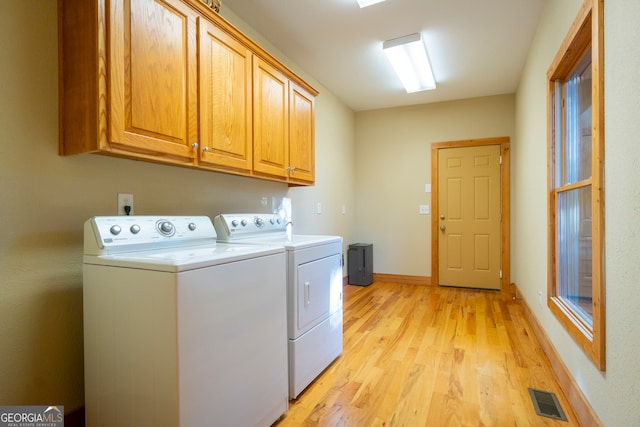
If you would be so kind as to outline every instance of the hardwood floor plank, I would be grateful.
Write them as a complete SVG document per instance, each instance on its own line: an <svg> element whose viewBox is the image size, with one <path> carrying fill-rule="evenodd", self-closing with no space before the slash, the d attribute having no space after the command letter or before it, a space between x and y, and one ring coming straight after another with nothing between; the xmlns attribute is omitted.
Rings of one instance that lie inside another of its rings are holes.
<svg viewBox="0 0 640 427"><path fill-rule="evenodd" d="M567 426L578 425L576 418L552 373L549 363L522 311L517 303L497 292L425 286L386 282L376 282L366 287L346 285L344 289L344 353L301 394L297 400L291 402L285 415L275 424L279 427L296 426L411 426ZM528 391L528 386L555 393L569 419L568 423L536 415Z"/></svg>

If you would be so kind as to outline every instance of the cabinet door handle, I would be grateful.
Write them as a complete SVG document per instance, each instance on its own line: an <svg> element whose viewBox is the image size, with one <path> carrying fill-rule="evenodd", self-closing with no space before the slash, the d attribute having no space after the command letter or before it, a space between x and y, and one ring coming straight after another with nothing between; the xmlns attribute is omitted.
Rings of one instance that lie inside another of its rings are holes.
<svg viewBox="0 0 640 427"><path fill-rule="evenodd" d="M204 152L208 152L209 150L209 148L208 147L204 147L202 151Z"/></svg>
<svg viewBox="0 0 640 427"><path fill-rule="evenodd" d="M200 145L196 142L195 141L192 145L193 150L194 149L197 149L199 146Z"/></svg>

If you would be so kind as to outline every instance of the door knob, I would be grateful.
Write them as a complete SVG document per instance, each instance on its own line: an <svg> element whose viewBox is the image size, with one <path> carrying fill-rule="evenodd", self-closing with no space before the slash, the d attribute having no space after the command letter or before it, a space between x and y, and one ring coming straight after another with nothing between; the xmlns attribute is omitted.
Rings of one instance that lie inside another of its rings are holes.
<svg viewBox="0 0 640 427"><path fill-rule="evenodd" d="M446 226L444 225L440 225L440 227L439 227L441 231L445 231L446 230Z"/></svg>
<svg viewBox="0 0 640 427"><path fill-rule="evenodd" d="M443 220L445 219L445 216L444 215L440 215L440 219Z"/></svg>

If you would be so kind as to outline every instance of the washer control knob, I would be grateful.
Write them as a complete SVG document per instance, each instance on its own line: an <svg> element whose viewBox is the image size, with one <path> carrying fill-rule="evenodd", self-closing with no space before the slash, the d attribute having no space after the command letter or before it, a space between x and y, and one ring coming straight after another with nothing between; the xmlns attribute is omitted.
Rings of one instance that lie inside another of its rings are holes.
<svg viewBox="0 0 640 427"><path fill-rule="evenodd" d="M237 227L239 224L238 220L235 220L235 219L231 221L231 225L234 227Z"/></svg>
<svg viewBox="0 0 640 427"><path fill-rule="evenodd" d="M141 229L139 225L135 224L130 227L130 232L133 234L137 234L139 233Z"/></svg>
<svg viewBox="0 0 640 427"><path fill-rule="evenodd" d="M117 225L114 225L110 227L110 231L112 235L116 235L120 234L121 230L121 227Z"/></svg>
<svg viewBox="0 0 640 427"><path fill-rule="evenodd" d="M255 225L260 228L264 226L264 220L260 217L256 217L254 220Z"/></svg>
<svg viewBox="0 0 640 427"><path fill-rule="evenodd" d="M189 223L188 226L189 230L192 231L196 230L196 228L197 228L195 223Z"/></svg>
<svg viewBox="0 0 640 427"><path fill-rule="evenodd" d="M166 235L171 235L174 231L174 227L172 223L168 221L161 221L159 225L159 230L161 234Z"/></svg>
<svg viewBox="0 0 640 427"><path fill-rule="evenodd" d="M249 222L245 219L243 219L242 221L241 219L241 224L243 227L247 225L248 223Z"/></svg>

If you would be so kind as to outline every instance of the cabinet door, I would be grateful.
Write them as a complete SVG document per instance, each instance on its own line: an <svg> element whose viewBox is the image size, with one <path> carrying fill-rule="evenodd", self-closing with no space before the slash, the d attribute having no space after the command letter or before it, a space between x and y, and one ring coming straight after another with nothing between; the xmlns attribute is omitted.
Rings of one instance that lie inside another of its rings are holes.
<svg viewBox="0 0 640 427"><path fill-rule="evenodd" d="M252 53L248 48L213 24L205 20L200 20L200 27L200 165L208 165L230 168L248 173L251 169L252 149L252 98L251 94L252 82Z"/></svg>
<svg viewBox="0 0 640 427"><path fill-rule="evenodd" d="M254 85L253 95L254 99L254 159L253 166L254 172L266 174L287 179L288 173L288 109L288 79L284 74L258 57L254 57L253 73Z"/></svg>
<svg viewBox="0 0 640 427"><path fill-rule="evenodd" d="M190 145L197 142L197 66L196 13L181 0L119 0L109 2L110 8L108 84L110 123L109 132L111 149L120 152L135 152L137 157L147 157L175 163L192 163L196 152Z"/></svg>
<svg viewBox="0 0 640 427"><path fill-rule="evenodd" d="M297 84L290 82L290 107L289 112L290 116L289 121L290 125L289 138L289 151L290 181L302 181L308 183L314 181L315 149L314 140L315 136L314 121L314 105L315 97Z"/></svg>

